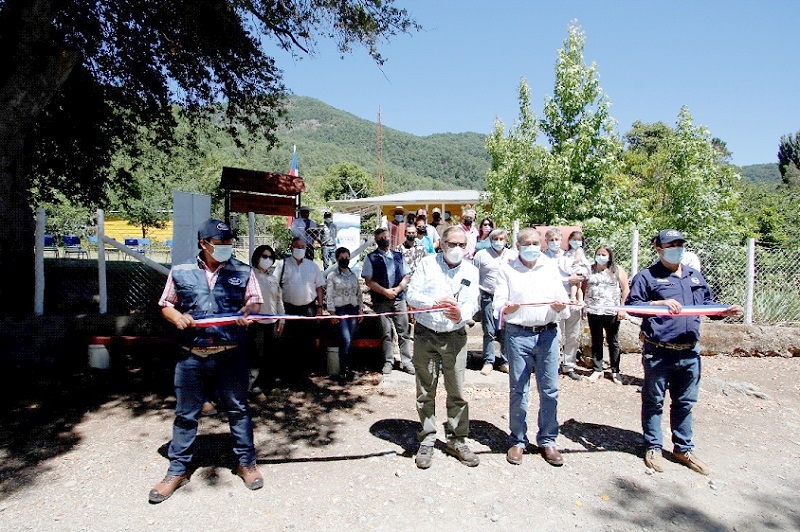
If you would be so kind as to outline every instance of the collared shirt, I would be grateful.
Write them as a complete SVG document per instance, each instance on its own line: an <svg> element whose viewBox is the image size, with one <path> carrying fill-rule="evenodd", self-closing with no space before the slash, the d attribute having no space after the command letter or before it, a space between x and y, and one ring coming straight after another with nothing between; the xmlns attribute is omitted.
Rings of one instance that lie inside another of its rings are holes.
<svg viewBox="0 0 800 532"><path fill-rule="evenodd" d="M388 249L384 252L378 249L378 253L384 260L387 272L387 279L394 279L395 273L395 264L392 250ZM364 261L361 272L361 276L364 278L373 277L373 269L372 262L368 259ZM400 274L400 278L410 274L410 270L407 262L403 260Z"/></svg>
<svg viewBox="0 0 800 532"><path fill-rule="evenodd" d="M477 312L479 305L478 270L473 265L466 261L462 261L458 266L451 268L444 260L443 254L429 255L422 259L410 281L407 294L408 305L413 308L431 308L437 300L450 296L456 296L461 313L461 319L457 324L444 316L443 311L416 313L416 322L436 332L448 332L463 328L467 320Z"/></svg>
<svg viewBox="0 0 800 532"><path fill-rule="evenodd" d="M326 291L326 296L327 310L332 313L338 307L349 305L356 306L360 311L363 307L362 293L358 278L352 270L348 269L344 272L338 267L327 276Z"/></svg>
<svg viewBox="0 0 800 532"><path fill-rule="evenodd" d="M495 316L499 317L500 312L505 305L511 303L536 303L569 302L569 296L564 286L556 261L541 255L531 269L518 258L511 262L500 266L493 301ZM505 315L505 322L523 326L543 326L569 317L569 307L559 312L554 311L549 304L538 306L523 306L513 313Z"/></svg>
<svg viewBox="0 0 800 532"><path fill-rule="evenodd" d="M283 301L292 305L301 306L315 302L317 295L316 288L325 286L325 281L319 268L312 260L304 259L298 264L294 258L290 257L282 261L279 272L277 267L275 274L282 288Z"/></svg>
<svg viewBox="0 0 800 532"><path fill-rule="evenodd" d="M274 265L271 269L264 272L254 267L254 271L257 279L258 279L264 301L263 301L260 312L263 314L284 314L284 308L279 280L274 273L278 270L278 265Z"/></svg>
<svg viewBox="0 0 800 532"><path fill-rule="evenodd" d="M263 303L263 298L261 290L253 269L251 269L250 276L245 288L245 295L244 306L248 305L252 303ZM159 300L158 305L162 307L173 307L177 304L178 300L176 288L172 275L172 270L170 270L165 287ZM203 260L199 254L196 259L198 267L203 270L209 289L213 290L220 272L226 263L220 263L213 271Z"/></svg>
<svg viewBox="0 0 800 532"><path fill-rule="evenodd" d="M516 250L504 248L499 253L490 247L486 249L480 250L476 253L473 259L473 264L478 268L480 281L479 284L482 291L493 294L495 291L499 269L501 264L508 263L516 259L518 254Z"/></svg>
<svg viewBox="0 0 800 532"><path fill-rule="evenodd" d="M303 238L308 246L312 246L315 239L314 232L308 230L317 228L316 222L310 219L295 218L292 223L290 229L293 237Z"/></svg>
<svg viewBox="0 0 800 532"><path fill-rule="evenodd" d="M572 273L572 263L574 259L567 256L565 252L560 248L557 252L553 252L548 249L545 249L544 254L547 258L552 260L557 264L561 277L562 283L569 294L570 286L569 278Z"/></svg>
<svg viewBox="0 0 800 532"><path fill-rule="evenodd" d="M468 227L462 224L460 226L466 234L467 240L467 245L465 251L465 258L472 259L475 253L475 248L479 234L478 230L476 229L474 224Z"/></svg>
<svg viewBox="0 0 800 532"><path fill-rule="evenodd" d="M682 266L680 275L671 271L660 261L636 274L632 282L631 289L626 301L626 305L649 305L650 301L673 299L684 305L709 305L716 304L713 295L701 273L687 266ZM674 343L690 343L698 341L700 337L700 318L696 316L657 316L642 318L641 330L644 335L655 341Z"/></svg>
<svg viewBox="0 0 800 532"><path fill-rule="evenodd" d="M426 256L426 251L422 246L415 244L408 249L403 243L395 248L395 251L402 253L405 261L408 265L411 274L413 274L420 260Z"/></svg>

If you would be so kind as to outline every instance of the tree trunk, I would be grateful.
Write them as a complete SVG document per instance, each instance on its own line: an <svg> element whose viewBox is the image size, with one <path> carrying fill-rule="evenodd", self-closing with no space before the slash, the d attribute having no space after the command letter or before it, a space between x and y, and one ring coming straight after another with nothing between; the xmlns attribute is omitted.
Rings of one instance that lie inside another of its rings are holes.
<svg viewBox="0 0 800 532"><path fill-rule="evenodd" d="M82 57L76 51L54 50L49 54L41 51L51 49L49 27L52 16L51 2L44 0L30 0L21 2L8 1L4 7L15 22L16 33L9 37L10 46L4 52L10 56L12 66L0 80L0 150L0 268L0 301L4 301L0 315L21 315L31 312L33 301L34 241L34 207L31 203L30 185L24 177L23 150L27 131L67 79Z"/></svg>

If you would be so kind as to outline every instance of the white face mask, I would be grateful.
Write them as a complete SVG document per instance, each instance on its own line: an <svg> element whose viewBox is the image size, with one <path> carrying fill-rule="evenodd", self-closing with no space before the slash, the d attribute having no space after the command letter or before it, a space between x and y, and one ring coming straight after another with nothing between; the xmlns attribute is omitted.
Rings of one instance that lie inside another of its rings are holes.
<svg viewBox="0 0 800 532"><path fill-rule="evenodd" d="M269 258L261 258L259 261L259 267L263 270L268 270L274 263L273 259Z"/></svg>
<svg viewBox="0 0 800 532"><path fill-rule="evenodd" d="M458 246L452 248L448 248L444 253L445 257L449 263L455 265L459 264L462 260L464 256L465 250Z"/></svg>
<svg viewBox="0 0 800 532"><path fill-rule="evenodd" d="M215 260L219 262L223 262L227 261L231 258L232 254L232 245L227 245L219 244L217 245L211 244L214 249L213 253L211 255Z"/></svg>
<svg viewBox="0 0 800 532"><path fill-rule="evenodd" d="M609 256L605 255L596 255L595 258L595 262L598 264L603 265L609 262Z"/></svg>
<svg viewBox="0 0 800 532"><path fill-rule="evenodd" d="M292 255L294 259L299 260L303 259L305 256L306 251L302 248L293 248L292 251Z"/></svg>
<svg viewBox="0 0 800 532"><path fill-rule="evenodd" d="M539 245L528 245L524 246L520 246L519 253L521 258L529 262L534 262L538 259L541 254L541 249Z"/></svg>

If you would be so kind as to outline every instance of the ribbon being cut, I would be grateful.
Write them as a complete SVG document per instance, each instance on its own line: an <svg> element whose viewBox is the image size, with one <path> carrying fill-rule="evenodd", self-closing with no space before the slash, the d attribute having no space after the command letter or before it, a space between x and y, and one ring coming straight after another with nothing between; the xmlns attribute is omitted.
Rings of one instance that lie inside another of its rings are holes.
<svg viewBox="0 0 800 532"><path fill-rule="evenodd" d="M366 317L373 317L388 316L398 314L411 314L440 311L450 307L452 305L441 305L423 309L413 309L403 312L393 312L366 314L350 315L301 316L293 315L261 314L251 314L247 316L247 319L254 322L266 322L270 323L280 320L321 320L340 319ZM234 313L225 313L206 318L198 318L194 320L195 327L205 327L233 325L242 314Z"/></svg>
<svg viewBox="0 0 800 532"><path fill-rule="evenodd" d="M726 305L704 305L682 306L680 313L671 313L669 309L666 305L649 306L629 305L623 305L621 306L587 306L586 308L610 310L618 312L623 311L629 314L643 316L716 316L723 315L729 310L730 306ZM555 302L545 302L518 304L521 306L548 306ZM505 308L501 310L498 326L499 329L503 327ZM568 306L577 306L580 304L572 303L563 303Z"/></svg>

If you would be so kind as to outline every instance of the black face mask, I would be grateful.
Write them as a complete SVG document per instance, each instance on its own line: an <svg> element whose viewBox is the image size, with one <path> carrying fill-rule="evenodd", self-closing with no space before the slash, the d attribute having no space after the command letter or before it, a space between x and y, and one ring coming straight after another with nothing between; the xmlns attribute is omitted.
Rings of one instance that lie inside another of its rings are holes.
<svg viewBox="0 0 800 532"><path fill-rule="evenodd" d="M468 227L472 225L473 221L474 220L468 219L464 219L463 224Z"/></svg>
<svg viewBox="0 0 800 532"><path fill-rule="evenodd" d="M343 258L338 260L338 264L341 269L345 269L349 267L350 258Z"/></svg>
<svg viewBox="0 0 800 532"><path fill-rule="evenodd" d="M376 239L376 243L379 248L384 249L388 248L390 244L390 240L387 238L381 238L377 240Z"/></svg>
<svg viewBox="0 0 800 532"><path fill-rule="evenodd" d="M414 242L416 238L416 235L406 235L406 241L410 242Z"/></svg>

